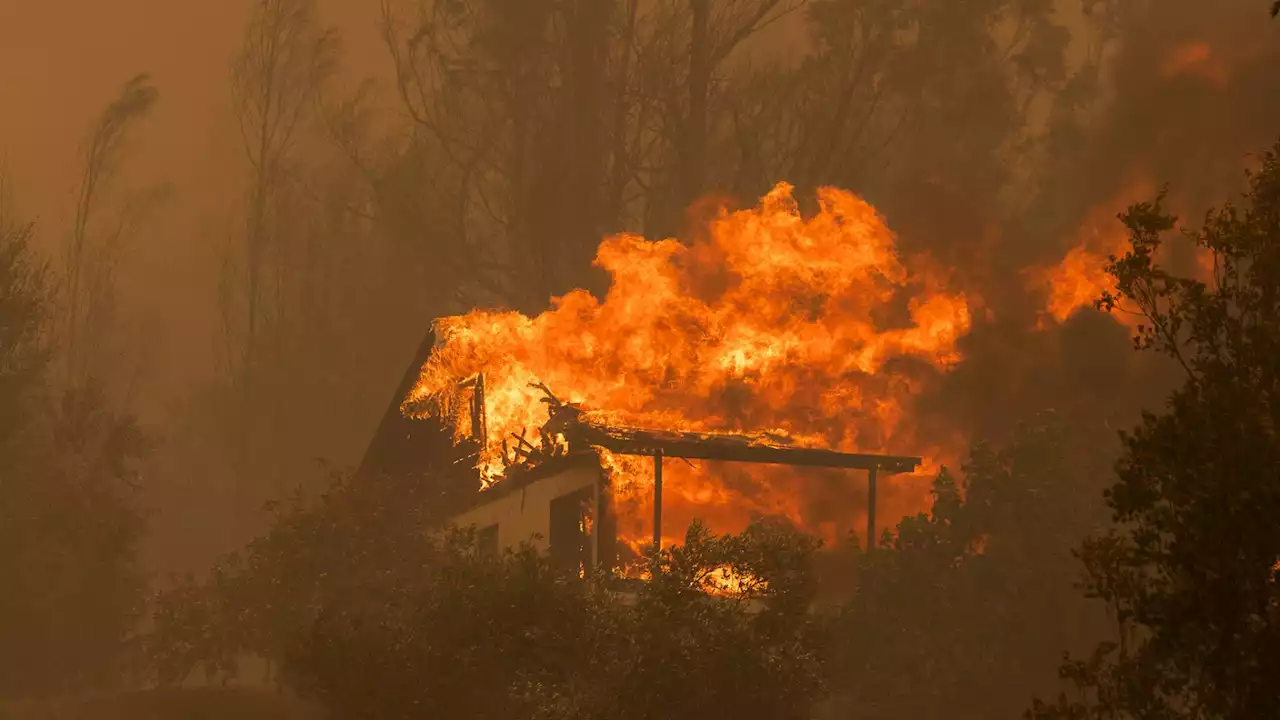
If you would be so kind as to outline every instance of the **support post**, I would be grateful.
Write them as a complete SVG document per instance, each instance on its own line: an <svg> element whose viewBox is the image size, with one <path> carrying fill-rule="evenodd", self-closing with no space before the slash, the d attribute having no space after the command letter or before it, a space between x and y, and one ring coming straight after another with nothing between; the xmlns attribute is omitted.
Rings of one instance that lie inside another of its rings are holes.
<svg viewBox="0 0 1280 720"><path fill-rule="evenodd" d="M867 547L868 551L875 548L877 542L876 537L876 516L877 482L878 467L873 466L869 470L868 481L867 524Z"/></svg>
<svg viewBox="0 0 1280 720"><path fill-rule="evenodd" d="M660 449L654 452L654 488L653 501L654 505L653 528L653 539L655 550L661 550L662 506L663 464L663 453Z"/></svg>
<svg viewBox="0 0 1280 720"><path fill-rule="evenodd" d="M602 507L601 478L598 476L592 487L591 519L592 531L589 539L590 543L590 557L592 572L599 570L601 562L600 551L600 537L602 533Z"/></svg>
<svg viewBox="0 0 1280 720"><path fill-rule="evenodd" d="M473 439L477 442L483 453L487 443L487 429L486 425L487 413L485 405L485 377L483 373L479 373L476 377L473 390L472 411L472 423L471 427Z"/></svg>

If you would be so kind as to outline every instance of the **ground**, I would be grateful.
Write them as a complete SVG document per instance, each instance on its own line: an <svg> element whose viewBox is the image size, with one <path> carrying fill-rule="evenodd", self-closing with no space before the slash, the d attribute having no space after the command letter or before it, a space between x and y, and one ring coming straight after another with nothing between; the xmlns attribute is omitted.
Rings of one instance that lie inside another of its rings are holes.
<svg viewBox="0 0 1280 720"><path fill-rule="evenodd" d="M203 687L140 691L84 701L17 708L0 705L0 720L324 720L324 712L287 695L268 690L240 688L207 688Z"/></svg>

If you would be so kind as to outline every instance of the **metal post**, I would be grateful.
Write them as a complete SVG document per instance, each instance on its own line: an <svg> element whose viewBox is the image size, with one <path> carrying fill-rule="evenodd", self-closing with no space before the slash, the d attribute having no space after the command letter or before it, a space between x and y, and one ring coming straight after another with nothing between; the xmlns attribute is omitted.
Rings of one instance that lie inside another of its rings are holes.
<svg viewBox="0 0 1280 720"><path fill-rule="evenodd" d="M653 538L655 550L661 549L662 505L663 463L663 454L660 449L654 452L654 492L653 499L654 505Z"/></svg>
<svg viewBox="0 0 1280 720"><path fill-rule="evenodd" d="M869 470L868 479L867 527L867 546L868 550L873 549L876 545L876 507L877 485L877 475L878 467L873 465Z"/></svg>

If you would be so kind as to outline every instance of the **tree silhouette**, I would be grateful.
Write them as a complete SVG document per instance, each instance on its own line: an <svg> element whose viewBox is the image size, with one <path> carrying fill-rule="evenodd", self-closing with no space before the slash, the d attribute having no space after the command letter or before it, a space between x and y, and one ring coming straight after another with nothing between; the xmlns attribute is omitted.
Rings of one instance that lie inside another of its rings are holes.
<svg viewBox="0 0 1280 720"><path fill-rule="evenodd" d="M13 206L5 176L0 171L0 463L14 451L13 443L27 423L33 399L51 355L48 331L52 306L51 283L46 264L33 253L35 226L18 218Z"/></svg>
<svg viewBox="0 0 1280 720"><path fill-rule="evenodd" d="M166 187L158 186L129 199L116 218L102 218L104 196L113 180L117 180L128 145L131 130L148 115L160 97L148 74L138 74L126 82L115 99L103 109L92 126L83 153L83 162L71 232L64 249L62 301L65 307L62 331L62 350L65 360L65 383L70 386L89 382L92 374L98 381L105 380L103 345L118 327L113 316L115 284L114 272L121 252L121 244L136 222L164 197Z"/></svg>
<svg viewBox="0 0 1280 720"><path fill-rule="evenodd" d="M234 675L236 655L250 650L280 663L280 681L345 717L416 717L427 714L455 717L619 718L699 718L717 707L742 717L803 718L822 689L822 620L808 613L815 589L812 539L778 527L758 524L739 535L715 536L695 524L683 543L649 559L650 581L625 586L621 598L606 578L584 580L555 569L545 556L526 546L491 557L477 552L473 530L438 528L404 495L368 482L341 480L318 501L282 504L273 529L219 567L206 584L182 584L162 595L150 644L159 679L174 684L199 667L215 678ZM729 587L715 580L726 574L746 580Z"/></svg>
<svg viewBox="0 0 1280 720"><path fill-rule="evenodd" d="M1125 451L1117 466L1118 478L1105 495L1118 527L1085 543L1080 550L1090 594L1108 603L1117 632L1087 659L1067 662L1062 673L1076 685L1078 696L1061 696L1052 704L1038 701L1029 714L1037 718L1256 718L1280 714L1280 690L1274 681L1280 671L1280 576L1280 528L1274 520L1280 512L1280 448L1275 431L1280 377L1280 145L1261 156L1243 207L1229 203L1209 213L1202 227L1190 234L1201 251L1213 257L1213 279L1207 282L1172 275L1156 262L1156 253L1177 221L1162 208L1162 199L1132 206L1122 217L1131 232L1131 249L1109 266L1119 289L1099 302L1106 309L1125 301L1146 317L1135 338L1138 345L1173 357L1185 371L1185 381L1162 413L1147 413L1139 426L1123 435Z"/></svg>
<svg viewBox="0 0 1280 720"><path fill-rule="evenodd" d="M78 386L57 391L49 375L53 296L42 262L32 251L33 226L16 221L4 195L0 195L0 540L0 682L0 696L26 698L100 689L119 681L128 662L132 632L142 607L144 585L135 563L136 545L144 526L135 499L138 481L137 462L146 446L133 419L110 408L99 386Z"/></svg>
<svg viewBox="0 0 1280 720"><path fill-rule="evenodd" d="M975 443L959 480L945 469L935 480L931 513L905 518L873 553L837 554L848 558L846 567L825 567L825 578L852 577L837 629L831 682L834 711L870 720L909 717L989 718L1016 715L1031 694L1050 686L1060 647L1104 629L1100 610L1075 594L1071 550L1106 518L1099 494L1111 454L1093 433L1073 428L1057 415L1048 413L1023 424L1004 447Z"/></svg>

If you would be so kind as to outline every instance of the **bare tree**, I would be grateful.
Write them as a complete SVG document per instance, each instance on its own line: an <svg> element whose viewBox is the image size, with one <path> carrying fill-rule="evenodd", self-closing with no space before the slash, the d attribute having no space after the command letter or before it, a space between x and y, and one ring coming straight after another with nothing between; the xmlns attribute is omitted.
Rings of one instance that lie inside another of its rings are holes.
<svg viewBox="0 0 1280 720"><path fill-rule="evenodd" d="M515 3L504 0L409 0L397 4L384 0L385 40L396 68L397 88L421 146L428 147L435 191L455 197L454 217L447 228L454 236L431 250L439 268L449 268L440 289L465 287L460 303L495 301L534 310L570 287L598 285L589 265L602 235L625 230L662 234L673 231L681 210L703 192L710 158L708 135L724 110L716 104L716 87L728 59L759 31L805 6L804 0L543 0Z"/></svg>
<svg viewBox="0 0 1280 720"><path fill-rule="evenodd" d="M571 272L590 258L591 237L597 235L606 177L601 157L607 91L602 66L615 3L580 0L469 0L453 3L413 0L403 7L384 1L384 37L395 66L399 96L414 124L414 152L433 166L426 169L432 189L452 199L446 237L428 248L441 274L436 302L469 304L483 297L529 309L576 284Z"/></svg>
<svg viewBox="0 0 1280 720"><path fill-rule="evenodd" d="M730 0L714 6L711 0L689 0L689 14L690 22L687 87L688 104L682 135L679 164L679 207L688 206L705 191L705 178L708 162L709 104L712 100L713 82L728 57L759 31L806 7L808 0Z"/></svg>
<svg viewBox="0 0 1280 720"><path fill-rule="evenodd" d="M319 27L315 0L258 0L244 32L241 48L231 67L231 86L243 149L250 169L244 248L244 329L237 359L244 382L251 386L255 369L260 360L262 327L267 316L267 259L279 240L276 207L299 130L314 109L318 91L334 69L339 41L334 29ZM226 306L223 313L234 314Z"/></svg>
<svg viewBox="0 0 1280 720"><path fill-rule="evenodd" d="M106 326L111 320L115 265L119 258L121 242L163 195L162 191L150 190L126 202L124 210L106 226L99 222L101 204L127 150L129 130L148 115L159 96L148 75L141 74L132 78L123 86L118 97L104 109L93 126L84 149L83 162L72 229L65 247L63 300L65 304L64 326L65 382L69 385L84 381L99 349L98 342L112 331Z"/></svg>

